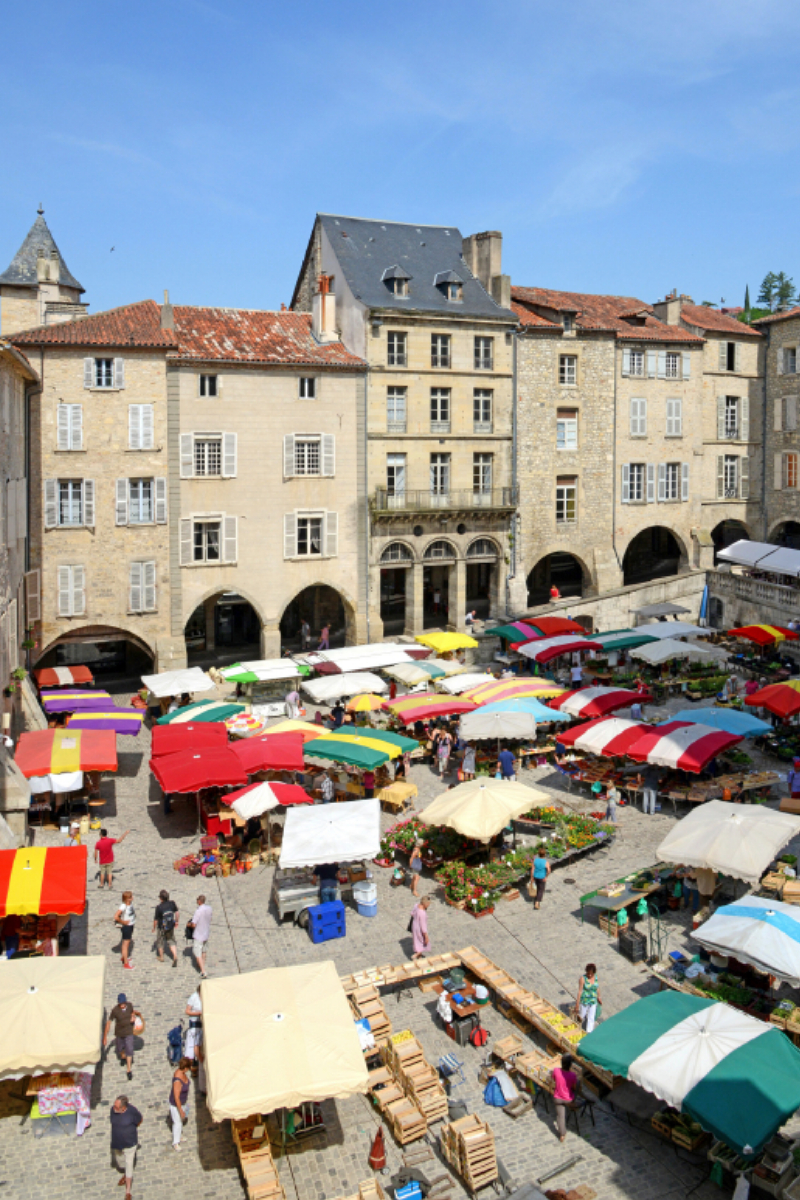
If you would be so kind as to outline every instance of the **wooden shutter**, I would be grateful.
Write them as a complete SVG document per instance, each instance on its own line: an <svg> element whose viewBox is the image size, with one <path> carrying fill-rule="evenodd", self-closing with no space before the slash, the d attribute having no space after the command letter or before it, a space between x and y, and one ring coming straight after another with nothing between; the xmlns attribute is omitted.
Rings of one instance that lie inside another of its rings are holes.
<svg viewBox="0 0 800 1200"><path fill-rule="evenodd" d="M194 439L193 434L189 433L180 434L180 472L181 478L192 478L194 471Z"/></svg>
<svg viewBox="0 0 800 1200"><path fill-rule="evenodd" d="M72 569L67 566L58 566L58 615L66 617L72 615Z"/></svg>
<svg viewBox="0 0 800 1200"><path fill-rule="evenodd" d="M682 359L682 378L687 381L690 378L691 362L691 356L689 351L682 353L681 357Z"/></svg>
<svg viewBox="0 0 800 1200"><path fill-rule="evenodd" d="M167 504L167 481L165 477L159 477L154 480L155 488L155 520L157 524L166 524L168 519Z"/></svg>
<svg viewBox="0 0 800 1200"><path fill-rule="evenodd" d="M785 416L784 429L787 431L795 431L797 428L797 396L793 395L785 397Z"/></svg>
<svg viewBox="0 0 800 1200"><path fill-rule="evenodd" d="M27 496L27 480L23 478L16 481L16 534L17 538L23 539L27 537L28 531Z"/></svg>
<svg viewBox="0 0 800 1200"><path fill-rule="evenodd" d="M325 554L329 557L335 557L338 553L338 514L334 512L326 512L325 517Z"/></svg>
<svg viewBox="0 0 800 1200"><path fill-rule="evenodd" d="M156 610L157 606L156 579L156 565L155 561L147 561L142 564L143 568L143 607L145 612L152 612Z"/></svg>
<svg viewBox="0 0 800 1200"><path fill-rule="evenodd" d="M622 356L622 372L623 376L630 375L630 349L623 349Z"/></svg>
<svg viewBox="0 0 800 1200"><path fill-rule="evenodd" d="M130 567L129 594L129 606L131 612L142 612L142 584L143 564L140 562L131 562Z"/></svg>
<svg viewBox="0 0 800 1200"><path fill-rule="evenodd" d="M140 406L140 418L141 448L145 450L154 449L154 409L152 404L145 404Z"/></svg>
<svg viewBox="0 0 800 1200"><path fill-rule="evenodd" d="M639 413L639 427L638 431L641 436L646 436L647 432L647 400L642 398L639 401L638 411Z"/></svg>
<svg viewBox="0 0 800 1200"><path fill-rule="evenodd" d="M674 415L675 411L675 399L667 399L666 404L666 437L674 436L675 432L675 419Z"/></svg>
<svg viewBox="0 0 800 1200"><path fill-rule="evenodd" d="M749 418L749 396L743 396L739 398L739 435L741 441L746 442L750 441Z"/></svg>
<svg viewBox="0 0 800 1200"><path fill-rule="evenodd" d="M717 396L717 432L718 440L725 440L726 396Z"/></svg>
<svg viewBox="0 0 800 1200"><path fill-rule="evenodd" d="M82 486L83 496L83 524L87 527L94 527L95 523L95 482L90 479L85 479Z"/></svg>
<svg viewBox="0 0 800 1200"><path fill-rule="evenodd" d="M41 612L40 575L40 570L34 570L26 573L24 577L26 620L29 624L40 620Z"/></svg>
<svg viewBox="0 0 800 1200"><path fill-rule="evenodd" d="M774 474L773 478L775 490L780 490L786 486L787 466L783 452L776 452L774 456Z"/></svg>
<svg viewBox="0 0 800 1200"><path fill-rule="evenodd" d="M7 503L6 512L6 540L9 545L13 546L17 539L17 494L16 480L11 479L7 481L6 490Z"/></svg>
<svg viewBox="0 0 800 1200"><path fill-rule="evenodd" d="M295 435L287 434L283 438L284 450L283 456L284 464L283 470L285 479L294 477L295 457Z"/></svg>
<svg viewBox="0 0 800 1200"><path fill-rule="evenodd" d="M86 610L85 569L83 565L76 565L71 568L72 578L72 615L83 615Z"/></svg>
<svg viewBox="0 0 800 1200"><path fill-rule="evenodd" d="M660 463L658 466L658 502L666 502L666 464Z"/></svg>
<svg viewBox="0 0 800 1200"><path fill-rule="evenodd" d="M71 449L71 429L70 410L71 406L66 404L60 404L57 409L57 449L61 451L66 451Z"/></svg>
<svg viewBox="0 0 800 1200"><path fill-rule="evenodd" d="M720 454L717 458L717 499L724 499L724 456Z"/></svg>
<svg viewBox="0 0 800 1200"><path fill-rule="evenodd" d="M656 378L656 352L649 350L646 352L647 368L647 374L648 378Z"/></svg>
<svg viewBox="0 0 800 1200"><path fill-rule="evenodd" d="M83 406L75 404L70 406L70 441L69 450L78 451L83 449Z"/></svg>
<svg viewBox="0 0 800 1200"><path fill-rule="evenodd" d="M660 350L658 353L658 366L657 377L661 379L666 379L666 351Z"/></svg>
<svg viewBox="0 0 800 1200"><path fill-rule="evenodd" d="M741 344L737 342L735 345L735 369L736 373L741 373Z"/></svg>
<svg viewBox="0 0 800 1200"><path fill-rule="evenodd" d="M229 478L236 477L237 473L237 433L223 433L222 438L222 476Z"/></svg>
<svg viewBox="0 0 800 1200"><path fill-rule="evenodd" d="M749 499L749 458L746 456L740 458L740 483L739 498L743 500Z"/></svg>
<svg viewBox="0 0 800 1200"><path fill-rule="evenodd" d="M327 477L335 475L335 435L323 434L321 438L321 447L322 475Z"/></svg>
<svg viewBox="0 0 800 1200"><path fill-rule="evenodd" d="M630 432L631 436L636 436L638 433L638 407L639 401L633 397L630 401L630 417L629 415Z"/></svg>
<svg viewBox="0 0 800 1200"><path fill-rule="evenodd" d="M284 518L284 559L290 559L296 557L297 553L297 519L295 513L287 513Z"/></svg>
<svg viewBox="0 0 800 1200"><path fill-rule="evenodd" d="M113 386L118 389L123 389L125 386L125 379L124 358L118 357L113 359Z"/></svg>
<svg viewBox="0 0 800 1200"><path fill-rule="evenodd" d="M44 520L45 528L50 528L58 525L58 485L57 480L47 478L44 482Z"/></svg>
<svg viewBox="0 0 800 1200"><path fill-rule="evenodd" d="M95 378L95 362L94 358L84 358L84 380L83 384L84 388L89 389L94 386Z"/></svg>
<svg viewBox="0 0 800 1200"><path fill-rule="evenodd" d="M115 501L115 524L119 526L123 526L128 524L129 482L128 478L120 478L116 480Z"/></svg>
<svg viewBox="0 0 800 1200"><path fill-rule="evenodd" d="M782 398L776 398L774 401L773 416L773 427L774 431L779 432L783 430L784 403Z"/></svg>
<svg viewBox="0 0 800 1200"><path fill-rule="evenodd" d="M9 665L11 669L15 669L19 663L19 649L18 610L17 599L10 600L8 608L8 643Z"/></svg>
<svg viewBox="0 0 800 1200"><path fill-rule="evenodd" d="M630 503L630 468L629 464L622 464L622 496L621 498L623 503Z"/></svg>
<svg viewBox="0 0 800 1200"><path fill-rule="evenodd" d="M778 348L776 360L776 370L778 375L782 375L784 372L784 367L783 348Z"/></svg>
<svg viewBox="0 0 800 1200"><path fill-rule="evenodd" d="M646 466L646 497L647 503L654 503L656 498L655 479L655 465L648 463Z"/></svg>
<svg viewBox="0 0 800 1200"><path fill-rule="evenodd" d="M719 346L719 356L718 367L720 371L725 371L727 368L727 341L720 341Z"/></svg>
<svg viewBox="0 0 800 1200"><path fill-rule="evenodd" d="M678 397L673 400L673 432L674 436L682 436L682 398Z"/></svg>
<svg viewBox="0 0 800 1200"><path fill-rule="evenodd" d="M134 450L138 450L142 449L141 427L141 416L142 406L138 405L129 405L129 449Z"/></svg>
<svg viewBox="0 0 800 1200"><path fill-rule="evenodd" d="M193 523L191 519L181 519L180 524L180 565L188 565L192 560L192 527Z"/></svg>
<svg viewBox="0 0 800 1200"><path fill-rule="evenodd" d="M223 516L222 521L223 547L223 561L227 563L235 563L237 559L237 516Z"/></svg>
<svg viewBox="0 0 800 1200"><path fill-rule="evenodd" d="M689 497L689 462L683 462L681 466L681 501L688 501Z"/></svg>

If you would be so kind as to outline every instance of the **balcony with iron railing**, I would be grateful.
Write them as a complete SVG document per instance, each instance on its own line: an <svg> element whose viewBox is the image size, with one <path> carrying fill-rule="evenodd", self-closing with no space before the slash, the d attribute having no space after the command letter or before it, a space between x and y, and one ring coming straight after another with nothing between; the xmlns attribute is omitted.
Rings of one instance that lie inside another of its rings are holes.
<svg viewBox="0 0 800 1200"><path fill-rule="evenodd" d="M441 491L423 490L407 490L392 493L386 488L377 488L370 502L373 513L415 512L420 513L445 510L510 510L517 506L517 490L513 486L479 491L471 489Z"/></svg>

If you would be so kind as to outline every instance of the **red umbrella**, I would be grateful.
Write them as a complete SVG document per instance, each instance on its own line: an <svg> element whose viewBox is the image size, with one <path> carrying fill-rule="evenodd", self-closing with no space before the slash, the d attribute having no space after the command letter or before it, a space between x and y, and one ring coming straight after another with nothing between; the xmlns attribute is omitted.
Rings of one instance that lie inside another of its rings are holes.
<svg viewBox="0 0 800 1200"><path fill-rule="evenodd" d="M586 635L586 629L575 621L569 618L554 616L528 619L524 623L532 626L541 633L543 637L549 637L572 633Z"/></svg>
<svg viewBox="0 0 800 1200"><path fill-rule="evenodd" d="M305 767L302 750L306 739L302 731L295 731L282 734L265 735L235 742L232 746L232 751L248 774L269 770L303 771Z"/></svg>
<svg viewBox="0 0 800 1200"><path fill-rule="evenodd" d="M47 668L35 671L36 684L40 687L55 687L87 684L91 684L95 681L91 670L86 666L73 666L68 668L64 667L58 668Z"/></svg>
<svg viewBox="0 0 800 1200"><path fill-rule="evenodd" d="M577 718L596 717L606 716L617 709L627 707L635 703L652 702L652 697L648 692L606 687L589 687L564 693L548 702L550 707L564 711Z"/></svg>
<svg viewBox="0 0 800 1200"><path fill-rule="evenodd" d="M526 656L534 659L543 664L563 655L588 650L603 650L601 643L587 639L585 636L576 636L572 634L559 634L526 643L516 643L512 644L513 649L521 648Z"/></svg>
<svg viewBox="0 0 800 1200"><path fill-rule="evenodd" d="M156 758L166 755L191 750L225 749L228 745L228 733L222 722L164 724L163 726L155 725L152 729L151 757Z"/></svg>
<svg viewBox="0 0 800 1200"><path fill-rule="evenodd" d="M779 683L766 686L745 699L745 703L750 706L761 707L784 719L791 717L800 713L800 692L792 683Z"/></svg>
<svg viewBox="0 0 800 1200"><path fill-rule="evenodd" d="M227 793L220 798L226 805L232 805L236 801L257 789L268 789L273 795L278 804L286 807L307 804L314 804L314 800L300 785L272 781L268 782L256 782L234 792Z"/></svg>
<svg viewBox="0 0 800 1200"><path fill-rule="evenodd" d="M15 763L26 778L79 771L117 771L116 734L112 731L71 730L63 728L24 732L20 736L15 755Z"/></svg>
<svg viewBox="0 0 800 1200"><path fill-rule="evenodd" d="M714 727L676 720L657 727L653 727L628 749L628 756L636 761L699 773L711 759L743 740L740 736L729 734Z"/></svg>
<svg viewBox="0 0 800 1200"><path fill-rule="evenodd" d="M625 756L628 751L651 728L647 724L616 717L602 717L556 733L556 740L564 745L584 750L602 757Z"/></svg>
<svg viewBox="0 0 800 1200"><path fill-rule="evenodd" d="M797 632L792 631L787 628L774 625L759 625L747 626L729 630L727 635L747 639L761 646L776 644L784 640L797 640L800 636Z"/></svg>
<svg viewBox="0 0 800 1200"><path fill-rule="evenodd" d="M150 761L150 768L157 781L165 793L191 793L213 786L243 785L247 783L247 775L234 751L228 747L202 750L189 750L164 756Z"/></svg>

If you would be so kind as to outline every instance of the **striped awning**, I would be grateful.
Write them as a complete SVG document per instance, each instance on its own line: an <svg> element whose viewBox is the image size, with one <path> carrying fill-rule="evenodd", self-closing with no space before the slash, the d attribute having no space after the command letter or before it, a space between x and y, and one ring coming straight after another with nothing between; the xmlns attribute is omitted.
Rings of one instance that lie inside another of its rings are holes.
<svg viewBox="0 0 800 1200"><path fill-rule="evenodd" d="M108 692L100 690L76 689L72 688L41 692L41 701L46 712L51 713L85 711L96 711L113 707L113 699Z"/></svg>
<svg viewBox="0 0 800 1200"><path fill-rule="evenodd" d="M41 688L48 687L62 687L66 686L91 684L95 681L91 670L86 666L81 665L70 667L44 668L34 672L37 685Z"/></svg>
<svg viewBox="0 0 800 1200"><path fill-rule="evenodd" d="M87 883L87 846L70 847L31 847L23 850L0 850L0 917L15 915L80 915L85 911Z"/></svg>
<svg viewBox="0 0 800 1200"><path fill-rule="evenodd" d="M640 691L609 687L597 686L567 692L553 700L552 707L557 708L575 717L598 717L607 715L618 709L628 707L636 703L652 702L652 696L645 691Z"/></svg>
<svg viewBox="0 0 800 1200"><path fill-rule="evenodd" d="M140 730L146 714L143 710L132 708L116 708L111 704L105 709L77 712L68 718L67 727L72 730L82 729L87 730L108 730L118 734L137 736Z"/></svg>
<svg viewBox="0 0 800 1200"><path fill-rule="evenodd" d="M74 730L68 728L25 732L20 735L15 757L16 764L26 778L84 771L117 771L116 735L113 731Z"/></svg>

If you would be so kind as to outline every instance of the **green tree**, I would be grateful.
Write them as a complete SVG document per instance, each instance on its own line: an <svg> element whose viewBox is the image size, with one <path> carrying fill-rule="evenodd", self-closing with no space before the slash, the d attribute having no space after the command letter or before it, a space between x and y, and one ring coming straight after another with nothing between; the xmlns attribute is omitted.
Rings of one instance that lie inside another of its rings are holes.
<svg viewBox="0 0 800 1200"><path fill-rule="evenodd" d="M757 300L757 304L766 307L770 312L774 311L777 295L777 277L775 273L770 271L765 276L762 282L760 291Z"/></svg>
<svg viewBox="0 0 800 1200"><path fill-rule="evenodd" d="M751 305L750 306L749 285L746 285L745 295L744 302L744 312L749 313Z"/></svg>
<svg viewBox="0 0 800 1200"><path fill-rule="evenodd" d="M777 274L775 281L776 283L776 308L780 311L790 308L793 304L795 300L795 290L792 278L789 277L782 271Z"/></svg>

